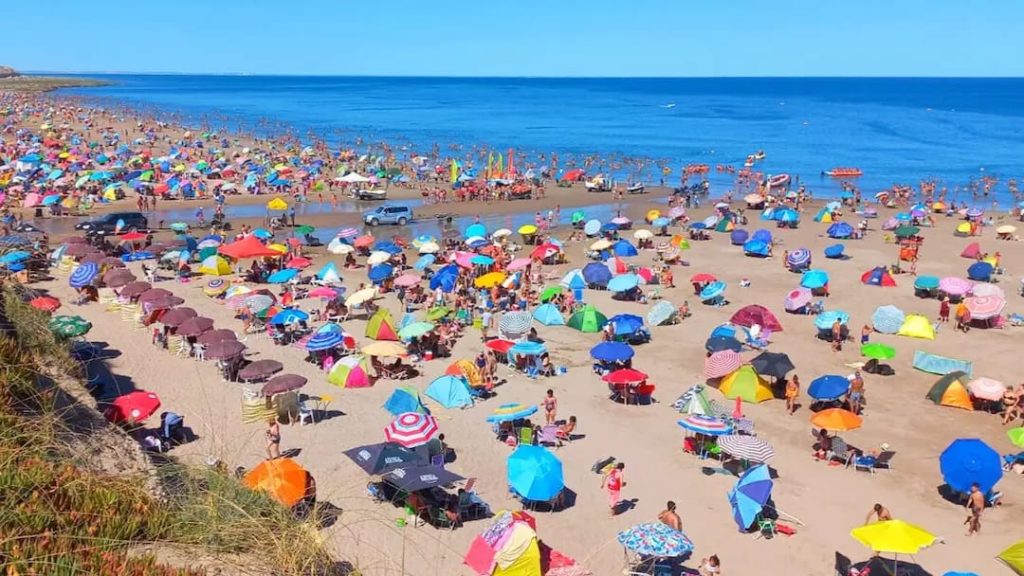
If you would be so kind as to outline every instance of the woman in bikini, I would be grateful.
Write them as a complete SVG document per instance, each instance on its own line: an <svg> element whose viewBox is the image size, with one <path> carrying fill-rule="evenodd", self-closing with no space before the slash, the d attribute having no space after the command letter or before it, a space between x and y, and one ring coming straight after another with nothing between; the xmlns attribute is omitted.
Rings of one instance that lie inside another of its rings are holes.
<svg viewBox="0 0 1024 576"><path fill-rule="evenodd" d="M546 420L545 421L547 425L551 425L555 423L555 421L557 410L557 400L555 397L552 389L548 389L545 396L542 401L542 404L544 408Z"/></svg>

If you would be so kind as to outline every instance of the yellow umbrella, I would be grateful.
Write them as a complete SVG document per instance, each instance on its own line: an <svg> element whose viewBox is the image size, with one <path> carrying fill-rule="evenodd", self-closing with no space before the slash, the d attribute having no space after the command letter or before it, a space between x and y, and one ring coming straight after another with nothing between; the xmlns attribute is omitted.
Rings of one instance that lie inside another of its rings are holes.
<svg viewBox="0 0 1024 576"><path fill-rule="evenodd" d="M288 210L288 204L282 198L276 197L269 201L266 206L270 210Z"/></svg>
<svg viewBox="0 0 1024 576"><path fill-rule="evenodd" d="M527 224L522 226L518 229L518 234L526 235L535 234L538 230L536 226L531 224Z"/></svg>
<svg viewBox="0 0 1024 576"><path fill-rule="evenodd" d="M70 157L70 153L66 152L62 152L58 154L58 157L61 159L66 159Z"/></svg>
<svg viewBox="0 0 1024 576"><path fill-rule="evenodd" d="M635 231L633 235L634 239L640 240L644 240L652 238L654 236L652 232L646 229L640 229Z"/></svg>
<svg viewBox="0 0 1024 576"><path fill-rule="evenodd" d="M651 222L661 216L660 210L656 209L650 209L646 214L645 218L647 222Z"/></svg>
<svg viewBox="0 0 1024 576"><path fill-rule="evenodd" d="M276 244L271 244L267 246L267 248L278 252L282 254L286 254L288 252L288 248L282 244L278 243L274 243Z"/></svg>
<svg viewBox="0 0 1024 576"><path fill-rule="evenodd" d="M408 353L405 347L397 342L389 341L376 341L365 346L361 349L361 353L368 356L402 356Z"/></svg>
<svg viewBox="0 0 1024 576"><path fill-rule="evenodd" d="M856 528L851 531L851 536L873 551L900 554L916 554L919 550L932 544L936 541L937 537L919 526L898 519L878 522Z"/></svg>
<svg viewBox="0 0 1024 576"><path fill-rule="evenodd" d="M597 251L604 250L612 246L612 244L608 239L602 238L590 244L590 250Z"/></svg>
<svg viewBox="0 0 1024 576"><path fill-rule="evenodd" d="M346 306L357 306L370 300L377 296L377 289L374 287L369 287L355 292L346 298L345 303Z"/></svg>
<svg viewBox="0 0 1024 576"><path fill-rule="evenodd" d="M475 286L479 288L491 288L498 285L505 280L506 274L499 272L491 272L479 277L474 281Z"/></svg>

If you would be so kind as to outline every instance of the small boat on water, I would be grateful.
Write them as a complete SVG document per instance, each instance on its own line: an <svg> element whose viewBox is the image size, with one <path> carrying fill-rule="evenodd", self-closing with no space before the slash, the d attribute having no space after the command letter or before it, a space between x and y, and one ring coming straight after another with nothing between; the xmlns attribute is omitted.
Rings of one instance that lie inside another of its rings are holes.
<svg viewBox="0 0 1024 576"><path fill-rule="evenodd" d="M629 194L645 194L645 187L643 183L634 183L636 184L629 185L626 190Z"/></svg>
<svg viewBox="0 0 1024 576"><path fill-rule="evenodd" d="M770 188L783 188L787 186L790 182L791 178L789 174L784 173L769 177L768 182Z"/></svg>
<svg viewBox="0 0 1024 576"><path fill-rule="evenodd" d="M765 159L766 157L766 153L762 150L760 150L753 155L754 160L756 161L760 161Z"/></svg>
<svg viewBox="0 0 1024 576"><path fill-rule="evenodd" d="M859 168L847 167L837 167L823 173L826 175L835 178L848 178L859 177L863 175L863 171Z"/></svg>

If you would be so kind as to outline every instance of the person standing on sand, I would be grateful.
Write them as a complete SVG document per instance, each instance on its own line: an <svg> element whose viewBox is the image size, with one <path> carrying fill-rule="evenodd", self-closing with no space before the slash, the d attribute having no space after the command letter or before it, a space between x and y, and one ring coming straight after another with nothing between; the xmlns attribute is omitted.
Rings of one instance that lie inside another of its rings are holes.
<svg viewBox="0 0 1024 576"><path fill-rule="evenodd" d="M548 389L545 396L542 401L545 412L545 421L546 425L551 425L555 423L557 411L557 400L552 389Z"/></svg>
<svg viewBox="0 0 1024 576"><path fill-rule="evenodd" d="M831 329L832 341L832 348L833 352L837 352L841 351L842 341L842 325L838 317L833 324Z"/></svg>
<svg viewBox="0 0 1024 576"><path fill-rule="evenodd" d="M985 498L981 491L978 483L973 483L970 488L970 491L966 508L969 514L964 523L968 527L967 536L980 532L980 518L985 506Z"/></svg>
<svg viewBox="0 0 1024 576"><path fill-rule="evenodd" d="M944 296L940 303L939 316L939 320L944 323L948 323L949 319L950 311L950 302L948 296Z"/></svg>
<svg viewBox="0 0 1024 576"><path fill-rule="evenodd" d="M659 513L658 520L662 523L677 531L681 531L681 520L679 516L676 512L676 502L669 500L666 505L666 509Z"/></svg>
<svg viewBox="0 0 1024 576"><path fill-rule="evenodd" d="M267 456L269 460L272 460L280 457L280 445L281 437L279 424L276 419L268 421L268 427L265 433L266 439L266 446Z"/></svg>
<svg viewBox="0 0 1024 576"><path fill-rule="evenodd" d="M618 504L621 500L621 490L626 484L623 474L624 467L624 463L619 462L605 475L600 486L608 491L610 515L615 517Z"/></svg>
<svg viewBox="0 0 1024 576"><path fill-rule="evenodd" d="M797 375L793 375L791 379L787 381L785 388L785 394L787 411L790 415L794 414L797 408L797 400L799 399L800 391L800 383Z"/></svg>
<svg viewBox="0 0 1024 576"><path fill-rule="evenodd" d="M872 328L869 324L862 325L861 334L861 345L867 344L870 340L870 336L872 332Z"/></svg>
<svg viewBox="0 0 1024 576"><path fill-rule="evenodd" d="M860 414L864 396L864 381L859 370L850 378L850 386L847 398L850 411L858 415Z"/></svg>

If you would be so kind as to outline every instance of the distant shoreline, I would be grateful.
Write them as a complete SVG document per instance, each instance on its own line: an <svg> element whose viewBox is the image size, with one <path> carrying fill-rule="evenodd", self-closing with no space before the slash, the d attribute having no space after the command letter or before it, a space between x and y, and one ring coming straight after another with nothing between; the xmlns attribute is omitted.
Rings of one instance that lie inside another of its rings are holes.
<svg viewBox="0 0 1024 576"><path fill-rule="evenodd" d="M0 91L27 93L44 93L53 91L63 88L74 88L106 86L112 84L108 81L82 77L61 77L45 76L20 75L6 78L0 78Z"/></svg>

